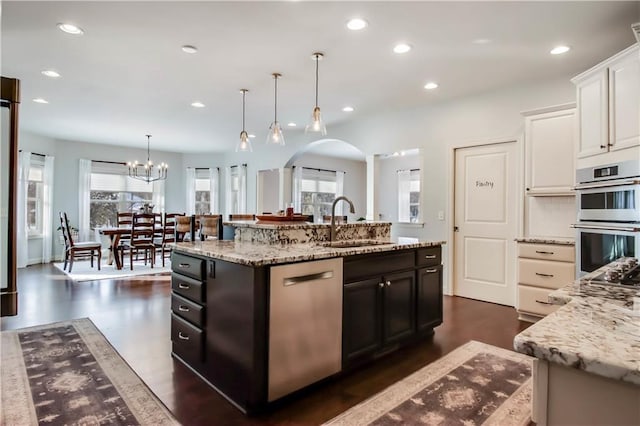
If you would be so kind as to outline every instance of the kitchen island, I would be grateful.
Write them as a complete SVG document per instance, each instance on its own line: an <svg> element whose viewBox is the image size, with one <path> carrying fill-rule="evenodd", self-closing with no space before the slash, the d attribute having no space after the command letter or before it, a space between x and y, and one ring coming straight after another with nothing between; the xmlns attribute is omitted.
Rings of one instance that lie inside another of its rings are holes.
<svg viewBox="0 0 640 426"><path fill-rule="evenodd" d="M585 425L592 424L623 425L640 424L640 289L611 285L589 283L590 279L604 271L597 270L579 280L551 293L549 301L563 306L554 313L544 318L515 337L514 348L518 351L535 357L533 373L534 384L532 418L538 425L575 424Z"/></svg>
<svg viewBox="0 0 640 426"><path fill-rule="evenodd" d="M299 390L417 340L430 336L434 327L442 323L442 289L441 242L390 241L388 234L389 223L348 224L338 229L339 241L326 241L328 226L321 224L276 225L250 224L245 229L252 229L243 237L236 232L236 241L222 240L175 244L172 256L172 354L244 412L253 413L267 408L271 403ZM352 247L333 247L336 243ZM283 240L296 242L283 244Z"/></svg>

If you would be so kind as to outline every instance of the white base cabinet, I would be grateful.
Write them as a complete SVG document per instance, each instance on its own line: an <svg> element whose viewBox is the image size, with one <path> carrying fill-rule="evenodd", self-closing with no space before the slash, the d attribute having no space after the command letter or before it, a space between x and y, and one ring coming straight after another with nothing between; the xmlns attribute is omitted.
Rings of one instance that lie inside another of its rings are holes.
<svg viewBox="0 0 640 426"><path fill-rule="evenodd" d="M518 303L517 308L520 320L534 322L558 309L558 305L551 304L548 300L549 293L570 283L575 280L575 249L573 245L542 244L521 242L518 246Z"/></svg>

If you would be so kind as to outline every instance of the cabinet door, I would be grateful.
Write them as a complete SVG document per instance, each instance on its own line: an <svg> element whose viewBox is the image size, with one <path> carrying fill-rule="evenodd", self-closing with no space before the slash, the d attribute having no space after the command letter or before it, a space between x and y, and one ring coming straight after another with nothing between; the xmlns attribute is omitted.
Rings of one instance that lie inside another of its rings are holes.
<svg viewBox="0 0 640 426"><path fill-rule="evenodd" d="M609 68L609 125L610 131L609 140L611 150L615 150L640 145L640 58L636 50L612 63Z"/></svg>
<svg viewBox="0 0 640 426"><path fill-rule="evenodd" d="M364 355L374 352L381 346L381 310L380 295L382 290L381 286L382 282L379 278L344 284L343 307L343 364Z"/></svg>
<svg viewBox="0 0 640 426"><path fill-rule="evenodd" d="M418 332L430 330L442 323L443 313L442 302L443 298L442 283L442 265L417 270L418 275L417 288L417 324Z"/></svg>
<svg viewBox="0 0 640 426"><path fill-rule="evenodd" d="M389 344L407 337L415 332L415 272L413 271L391 274L384 276L383 306L383 345Z"/></svg>
<svg viewBox="0 0 640 426"><path fill-rule="evenodd" d="M607 70L603 69L577 84L578 123L579 139L579 144L578 157L582 158L608 151L608 99Z"/></svg>
<svg viewBox="0 0 640 426"><path fill-rule="evenodd" d="M576 128L575 121L575 108L528 116L525 120L525 130L527 157L527 195L537 195L571 194L574 182L575 132Z"/></svg>

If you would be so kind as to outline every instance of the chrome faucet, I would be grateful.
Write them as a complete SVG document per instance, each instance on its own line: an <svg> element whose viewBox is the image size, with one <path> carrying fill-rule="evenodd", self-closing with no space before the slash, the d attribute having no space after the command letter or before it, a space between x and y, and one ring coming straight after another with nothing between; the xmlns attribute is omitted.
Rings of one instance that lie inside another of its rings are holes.
<svg viewBox="0 0 640 426"><path fill-rule="evenodd" d="M335 241L336 236L335 213L335 208L338 201L342 200L348 202L350 206L350 213L353 214L355 213L355 209L353 204L347 197L343 196L339 196L333 201L332 206L331 214L330 235L330 241Z"/></svg>

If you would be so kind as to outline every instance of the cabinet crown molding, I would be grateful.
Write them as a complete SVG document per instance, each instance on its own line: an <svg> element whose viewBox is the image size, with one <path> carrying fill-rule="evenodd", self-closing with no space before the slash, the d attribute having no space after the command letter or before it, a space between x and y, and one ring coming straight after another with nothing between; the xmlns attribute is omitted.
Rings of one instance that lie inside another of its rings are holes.
<svg viewBox="0 0 640 426"><path fill-rule="evenodd" d="M566 110L572 109L576 108L576 102L569 102L567 103L561 104L544 107L531 110L521 111L520 114L526 117L529 116L547 113Z"/></svg>
<svg viewBox="0 0 640 426"><path fill-rule="evenodd" d="M590 77L594 71L608 67L612 63L624 56L634 51L640 52L640 43L636 43L599 63L583 72L573 77L570 81L575 84L585 79Z"/></svg>

